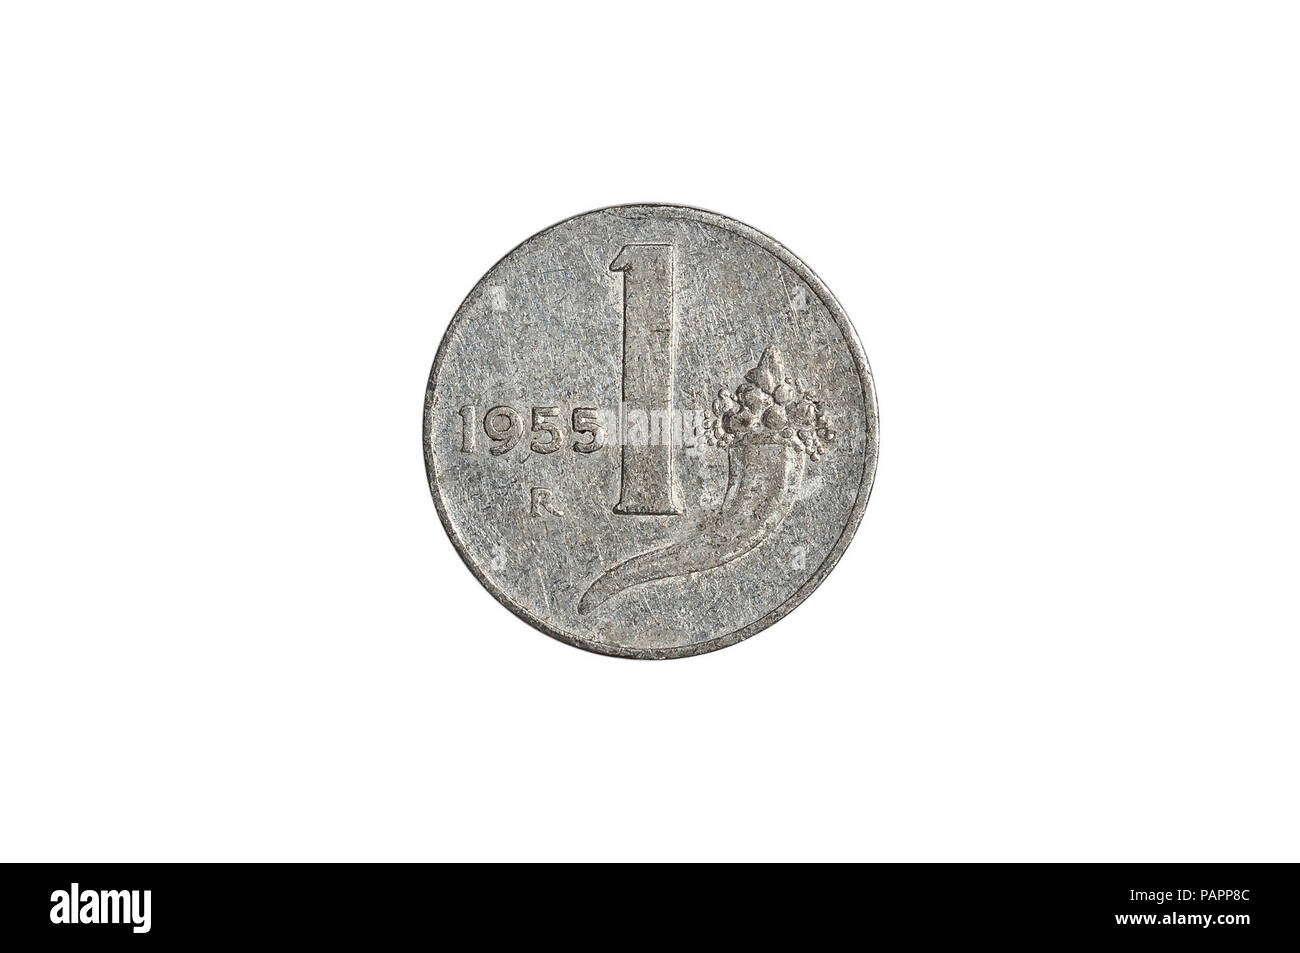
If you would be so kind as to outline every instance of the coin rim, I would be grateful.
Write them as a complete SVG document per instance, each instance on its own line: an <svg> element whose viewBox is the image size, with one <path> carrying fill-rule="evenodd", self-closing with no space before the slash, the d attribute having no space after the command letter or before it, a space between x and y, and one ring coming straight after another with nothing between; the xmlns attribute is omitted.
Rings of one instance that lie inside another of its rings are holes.
<svg viewBox="0 0 1300 953"><path fill-rule="evenodd" d="M567 217L531 235L510 250L488 269L458 306L437 348L425 393L422 438L428 484L440 520L460 558L480 584L503 606L534 628L563 643L603 656L654 660L700 656L736 644L780 621L816 590L834 568L854 536L864 514L874 482L878 457L879 414L871 369L854 325L829 288L804 262L769 235L729 217L696 207L664 203L636 203L598 208ZM579 218L609 212L650 214L669 209L676 218L703 223L731 231L778 258L791 269L815 292L836 322L850 350L862 385L864 406L867 410L867 450L864 455L863 472L854 506L837 541L816 571L788 598L760 618L736 630L693 645L655 649L638 649L597 642L552 626L517 603L479 569L454 528L438 486L436 458L432 443L433 424L432 413L436 383L448 344L465 315L465 307L496 269L517 251L553 229Z"/></svg>

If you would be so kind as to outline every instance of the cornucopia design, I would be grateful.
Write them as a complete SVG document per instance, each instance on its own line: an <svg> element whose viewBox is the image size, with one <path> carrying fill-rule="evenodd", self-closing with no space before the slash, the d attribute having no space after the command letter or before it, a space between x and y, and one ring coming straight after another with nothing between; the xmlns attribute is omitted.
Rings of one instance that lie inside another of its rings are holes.
<svg viewBox="0 0 1300 953"><path fill-rule="evenodd" d="M581 598L577 611L587 614L620 592L645 583L714 569L752 551L774 532L791 510L807 460L818 461L836 437L814 392L801 382L786 376L780 352L771 344L735 391L722 387L706 421L703 442L728 451L728 485L720 508L701 521L698 533L686 539L634 556L601 575Z"/></svg>

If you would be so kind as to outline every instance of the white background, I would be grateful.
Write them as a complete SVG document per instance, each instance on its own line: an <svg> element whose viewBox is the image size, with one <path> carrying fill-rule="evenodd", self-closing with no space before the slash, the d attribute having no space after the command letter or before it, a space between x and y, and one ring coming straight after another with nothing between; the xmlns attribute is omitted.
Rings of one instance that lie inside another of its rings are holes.
<svg viewBox="0 0 1300 953"><path fill-rule="evenodd" d="M227 4L7 4L0 18L0 390L4 440L0 510L0 855L6 859L1299 859L1296 367L1300 310L1300 27L1294 5L1257 3ZM421 398L436 345L462 296L498 257L538 228L591 207L643 200L701 205L765 229L816 269L852 314L877 376L883 422L879 480L857 538L825 585L786 621L743 644L699 659L652 663L598 658L554 642L517 621L473 581L444 535L426 488L419 440Z"/></svg>

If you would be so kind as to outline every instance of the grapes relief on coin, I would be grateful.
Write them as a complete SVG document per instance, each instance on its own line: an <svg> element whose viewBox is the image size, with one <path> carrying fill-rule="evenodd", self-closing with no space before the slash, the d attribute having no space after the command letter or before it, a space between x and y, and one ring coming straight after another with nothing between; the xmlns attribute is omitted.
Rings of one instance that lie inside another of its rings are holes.
<svg viewBox="0 0 1300 953"><path fill-rule="evenodd" d="M691 656L736 643L782 618L822 582L846 547L865 509L875 470L878 424L871 373L850 321L823 283L772 238L723 216L681 206L612 207L566 220L524 242L489 271L461 305L439 348L425 397L424 446L429 482L440 517L462 558L487 589L514 613L558 640L604 654L642 658Z"/></svg>

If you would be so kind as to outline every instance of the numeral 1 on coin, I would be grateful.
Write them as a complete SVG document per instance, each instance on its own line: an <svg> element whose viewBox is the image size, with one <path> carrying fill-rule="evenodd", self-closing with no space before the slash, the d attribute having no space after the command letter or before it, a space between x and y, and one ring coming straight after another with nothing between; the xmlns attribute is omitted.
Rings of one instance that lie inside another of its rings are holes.
<svg viewBox="0 0 1300 953"><path fill-rule="evenodd" d="M674 246L670 244L630 244L623 247L610 266L610 271L623 273L623 396L621 494L614 512L621 514L652 515L681 515L683 511L673 459L671 430L675 352Z"/></svg>
<svg viewBox="0 0 1300 953"><path fill-rule="evenodd" d="M469 453L473 452L475 448L475 426L477 422L475 418L475 408L471 405L467 405L460 408L459 413L462 419L462 452Z"/></svg>

